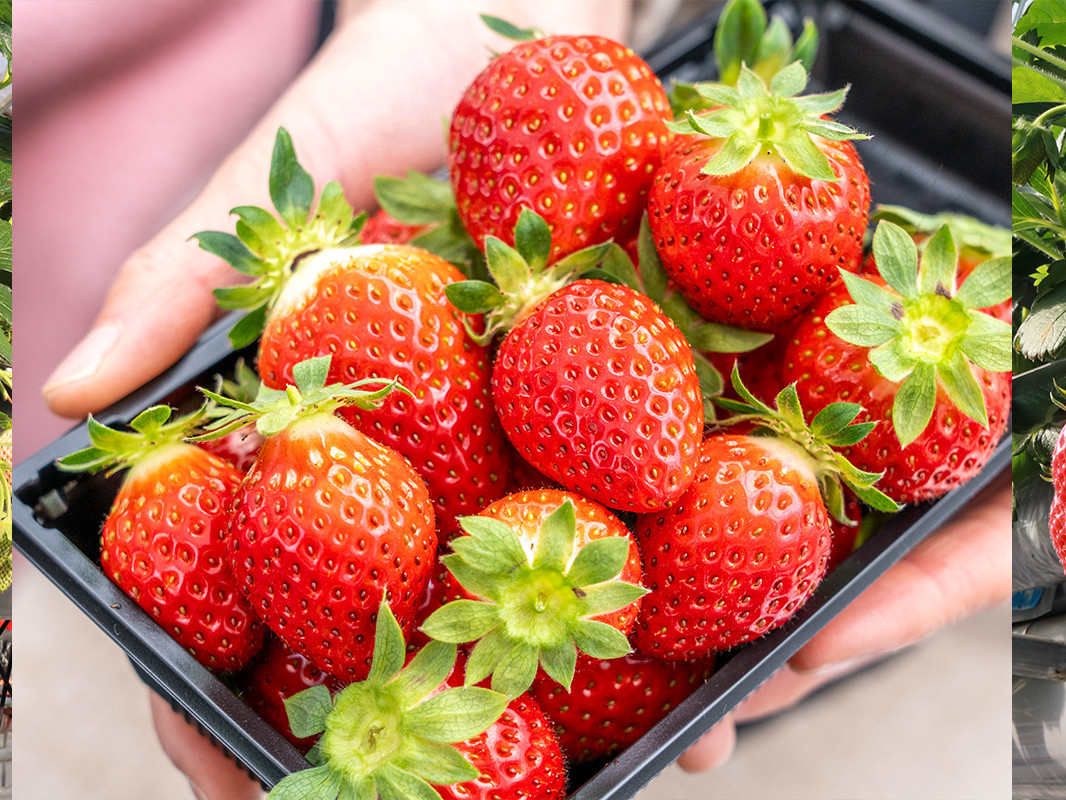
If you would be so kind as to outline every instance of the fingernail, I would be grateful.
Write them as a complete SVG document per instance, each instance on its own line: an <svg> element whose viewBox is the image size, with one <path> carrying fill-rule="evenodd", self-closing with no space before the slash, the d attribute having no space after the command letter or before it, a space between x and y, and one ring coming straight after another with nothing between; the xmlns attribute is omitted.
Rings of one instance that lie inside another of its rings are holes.
<svg viewBox="0 0 1066 800"><path fill-rule="evenodd" d="M807 677L820 678L828 680L848 674L889 655L888 651L864 654L840 661L828 663L806 670L793 667L793 671L800 675Z"/></svg>
<svg viewBox="0 0 1066 800"><path fill-rule="evenodd" d="M99 325L83 338L52 373L42 390L46 395L59 387L85 379L96 373L118 339L121 331L121 323L113 322Z"/></svg>

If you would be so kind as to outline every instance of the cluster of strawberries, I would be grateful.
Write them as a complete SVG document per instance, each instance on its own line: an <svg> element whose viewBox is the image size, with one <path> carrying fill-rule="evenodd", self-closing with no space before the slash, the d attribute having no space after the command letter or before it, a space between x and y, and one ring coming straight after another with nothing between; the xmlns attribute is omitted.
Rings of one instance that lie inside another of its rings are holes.
<svg viewBox="0 0 1066 800"><path fill-rule="evenodd" d="M629 745L710 674L714 657L782 625L810 596L831 562L852 550L862 514L937 497L978 472L1004 430L1009 404L1009 331L1000 306L1010 296L1010 259L996 257L996 233L969 221L936 220L885 208L864 262L870 185L851 141L861 135L832 119L846 92L803 95L815 45L810 28L794 43L767 27L760 4L733 0L722 24L726 32L742 14L762 26L745 52L719 39L721 83L675 87L672 99L632 50L596 36L537 36L496 57L462 97L450 123L448 183L413 175L379 184L384 213L356 216L335 183L316 193L285 131L279 131L269 180L276 212L237 207L237 233L202 232L198 243L250 277L249 283L216 292L223 307L248 310L232 334L237 347L259 342L255 397L206 389L207 405L175 420L167 407L147 409L122 432L88 421L93 447L63 460L68 469L131 467L103 529L102 569L207 667L235 673L248 701L305 752L315 768L280 782L273 797L562 797L567 763L599 758Z"/></svg>

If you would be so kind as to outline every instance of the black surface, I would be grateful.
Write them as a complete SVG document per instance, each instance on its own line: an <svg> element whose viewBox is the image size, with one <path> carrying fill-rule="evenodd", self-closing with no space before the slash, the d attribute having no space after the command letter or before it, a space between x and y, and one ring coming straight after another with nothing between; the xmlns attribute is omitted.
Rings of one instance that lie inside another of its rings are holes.
<svg viewBox="0 0 1066 800"><path fill-rule="evenodd" d="M817 89L853 84L844 119L876 137L858 145L871 180L874 202L902 204L927 213L954 209L1005 226L1009 219L1006 171L1009 153L1009 64L958 28L907 2L775 2L771 9L798 23L805 14L815 17L822 32L821 54L813 74ZM113 477L62 474L51 462L89 444L83 428L77 428L15 467L15 546L123 648L141 676L236 757L267 786L306 763L301 755L246 707L223 682L203 668L104 576L97 565L100 524L118 485ZM964 506L1009 464L1009 448L1004 440L980 477L935 503L903 511L822 582L814 597L789 624L737 652L697 691L638 742L594 774L588 769L573 775L573 800L629 798L767 677L881 573ZM106 424L125 422L149 405L162 402L179 405L190 400L193 385L211 385L213 373L230 369L237 356L229 350L226 334L233 320L227 318L211 329L175 368L98 417ZM715 18L707 17L647 56L663 79L703 80L714 76L709 46Z"/></svg>

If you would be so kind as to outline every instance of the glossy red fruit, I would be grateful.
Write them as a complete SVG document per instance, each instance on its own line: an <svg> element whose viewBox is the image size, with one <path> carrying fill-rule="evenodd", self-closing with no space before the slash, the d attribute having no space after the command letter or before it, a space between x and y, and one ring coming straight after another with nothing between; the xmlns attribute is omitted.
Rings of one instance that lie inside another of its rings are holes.
<svg viewBox="0 0 1066 800"><path fill-rule="evenodd" d="M385 598L404 629L409 630L434 561L437 542L432 507L424 482L400 454L372 440L331 413L315 413L266 439L258 458L235 497L228 541L233 570L253 605L275 633L324 672L348 681L366 677L373 648L373 635L378 606Z"/></svg>
<svg viewBox="0 0 1066 800"><path fill-rule="evenodd" d="M846 342L828 329L824 320L829 313L852 302L847 288L841 283L826 295L795 329L786 350L782 374L785 382L796 382L802 406L813 414L831 402L844 401L860 403L866 411L861 418L878 422L868 437L844 450L849 460L862 469L885 473L877 486L899 503L915 503L938 497L976 475L987 461L1005 429L1011 402L1010 374L973 368L987 408L989 425L985 427L959 411L939 385L931 422L915 440L902 449L892 423L892 408L900 385L884 378L870 361L868 348Z"/></svg>
<svg viewBox="0 0 1066 800"><path fill-rule="evenodd" d="M707 319L742 328L772 331L780 329L823 294L841 269L860 260L870 198L868 179L852 143L827 141L821 144L838 181L826 181L803 177L775 157L757 158L731 176L710 176L700 170L722 149L723 140L688 137L674 146L658 171L648 201L649 220L663 264L689 303Z"/></svg>
<svg viewBox="0 0 1066 800"><path fill-rule="evenodd" d="M506 441L495 415L490 394L491 351L473 341L444 295L445 285L463 278L455 266L414 246L374 246L322 251L303 260L297 278L287 286L268 319L260 345L259 370L265 385L279 389L292 382L292 366L313 355L332 355L331 380L349 382L372 377L397 378L413 395L394 393L380 408L369 411L350 407L341 412L358 430L405 455L428 485L444 539L456 532L456 517L475 512L504 493L508 471Z"/></svg>
<svg viewBox="0 0 1066 800"><path fill-rule="evenodd" d="M239 670L261 648L263 637L262 626L235 579L227 559L224 539L230 503L243 475L227 463L191 444L175 443L132 467L120 487L102 530L101 567L105 574L204 665L222 672Z"/></svg>
<svg viewBox="0 0 1066 800"><path fill-rule="evenodd" d="M615 509L645 511L661 508L681 494L692 479L693 459L703 432L703 404L690 346L676 326L649 299L627 287L591 280L580 280L559 289L519 321L499 346L493 370L493 399L506 434L519 454L544 474L561 485Z"/></svg>
<svg viewBox="0 0 1066 800"><path fill-rule="evenodd" d="M653 174L661 159L661 148L670 136L665 123L672 115L663 87L647 65L626 46L598 36L552 36L522 43L498 57L467 88L454 111L449 132L449 170L459 213L465 227L481 248L488 234L513 243L513 232L522 208L532 209L546 219L552 231L552 261L586 246L613 238L622 242L636 234Z"/></svg>
<svg viewBox="0 0 1066 800"><path fill-rule="evenodd" d="M605 660L579 656L573 684L569 692L541 672L530 691L552 723L566 758L575 763L613 756L637 740L704 682L713 672L713 659L703 659L689 662L665 661L635 653L616 659Z"/></svg>
<svg viewBox="0 0 1066 800"><path fill-rule="evenodd" d="M249 666L236 677L236 684L239 695L246 704L300 751L307 753L315 743L315 737L299 738L292 733L284 701L303 690L314 686L325 685L332 690L339 688L335 680L312 665L303 654L296 653L275 636L269 634L264 648Z"/></svg>
<svg viewBox="0 0 1066 800"><path fill-rule="evenodd" d="M707 438L701 448L695 482L671 508L639 517L635 532L645 562L645 584L651 591L644 599L632 640L644 654L665 659L693 659L743 644L783 624L810 597L825 571L830 548L829 518L819 492L817 479L794 444L770 437L735 436L718 433Z"/></svg>
<svg viewBox="0 0 1066 800"><path fill-rule="evenodd" d="M406 244L428 228L428 226L403 223L389 215L384 209L379 209L374 213L370 215L360 235L360 240L365 244Z"/></svg>
<svg viewBox="0 0 1066 800"><path fill-rule="evenodd" d="M263 439L252 425L233 432L222 438L198 443L201 448L227 462L241 473L245 474L254 462L262 445Z"/></svg>
<svg viewBox="0 0 1066 800"><path fill-rule="evenodd" d="M1060 560L1066 570L1066 428L1058 437L1052 456L1051 472L1054 488L1054 495L1050 511L1050 530L1052 541Z"/></svg>

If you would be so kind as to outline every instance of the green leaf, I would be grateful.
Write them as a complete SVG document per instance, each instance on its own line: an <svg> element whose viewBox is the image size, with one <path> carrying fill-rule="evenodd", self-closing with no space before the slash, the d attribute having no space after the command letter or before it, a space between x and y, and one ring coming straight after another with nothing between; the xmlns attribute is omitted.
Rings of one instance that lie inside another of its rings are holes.
<svg viewBox="0 0 1066 800"><path fill-rule="evenodd" d="M372 664L366 683L377 686L381 686L400 671L404 663L406 646L403 633L390 607L383 601L379 607L376 623L375 638ZM294 370L300 368L299 363Z"/></svg>
<svg viewBox="0 0 1066 800"><path fill-rule="evenodd" d="M456 645L435 640L429 642L416 653L408 663L390 682L391 687L396 696L401 707L405 709L412 706L438 687L446 680L455 666L457 651Z"/></svg>
<svg viewBox="0 0 1066 800"><path fill-rule="evenodd" d="M738 171L749 163L760 149L760 143L742 140L740 136L735 134L726 139L721 149L701 170L705 174L717 176L731 175Z"/></svg>
<svg viewBox="0 0 1066 800"><path fill-rule="evenodd" d="M427 636L440 641L458 644L473 641L482 637L499 623L499 608L491 603L473 600L459 599L446 604L432 613L423 623L422 630Z"/></svg>
<svg viewBox="0 0 1066 800"><path fill-rule="evenodd" d="M453 551L458 554L469 564L486 573L507 572L516 567L527 567L530 562L529 556L514 530L502 521L487 517L474 515L460 518L460 526L468 535L454 539L451 543Z"/></svg>
<svg viewBox="0 0 1066 800"><path fill-rule="evenodd" d="M282 778L271 790L267 796L268 800L332 800L339 794L343 779L340 773L336 772L328 765L324 765L289 774Z"/></svg>
<svg viewBox="0 0 1066 800"><path fill-rule="evenodd" d="M576 668L577 650L572 641L566 641L553 648L542 648L540 654L541 665L545 673L554 681L570 692Z"/></svg>
<svg viewBox="0 0 1066 800"><path fill-rule="evenodd" d="M638 291L643 291L642 282L630 257L622 247L612 242L600 265L602 271L612 276L621 284Z"/></svg>
<svg viewBox="0 0 1066 800"><path fill-rule="evenodd" d="M445 565L454 577L467 592L476 596L495 601L498 599L495 581L492 575L468 564L460 557L456 555L441 556L441 563Z"/></svg>
<svg viewBox="0 0 1066 800"><path fill-rule="evenodd" d="M441 800L440 793L421 778L390 763L386 763L379 767L374 774L376 790L381 800ZM312 800L312 798L304 798L301 800Z"/></svg>
<svg viewBox="0 0 1066 800"><path fill-rule="evenodd" d="M551 231L546 221L536 213L528 209L522 209L515 227L515 248L528 266L535 272L546 267L551 251ZM513 291L501 282L500 287L506 292ZM489 264L494 265L491 255Z"/></svg>
<svg viewBox="0 0 1066 800"><path fill-rule="evenodd" d="M447 222L456 206L450 181L435 179L412 170L406 173L406 178L387 176L376 176L373 182L375 195L379 204L390 216L403 223L413 225L428 225Z"/></svg>
<svg viewBox="0 0 1066 800"><path fill-rule="evenodd" d="M781 157L792 170L810 178L830 182L839 181L839 176L834 172L826 155L812 140L810 134L804 131L800 130L776 144L776 150Z"/></svg>
<svg viewBox="0 0 1066 800"><path fill-rule="evenodd" d="M792 97L802 92L806 86L808 78L806 71L800 63L795 62L777 72L771 80L770 89L772 93L785 97ZM775 23L779 22L779 18L775 18ZM787 34L787 28L781 27Z"/></svg>
<svg viewBox="0 0 1066 800"><path fill-rule="evenodd" d="M542 37L537 29L531 28L523 29L501 18L487 14L479 14L480 18L487 27L494 32L508 39L519 41L529 41Z"/></svg>
<svg viewBox="0 0 1066 800"><path fill-rule="evenodd" d="M1012 103L1016 104L1053 102L1058 103L1066 102L1066 89L1057 81L1049 75L1026 65L1014 65L1011 72L1012 88Z"/></svg>
<svg viewBox="0 0 1066 800"><path fill-rule="evenodd" d="M966 307L976 309L992 307L1010 298L1012 293L1012 257L989 258L978 264L966 279L956 294L956 299Z"/></svg>
<svg viewBox="0 0 1066 800"><path fill-rule="evenodd" d="M349 781L342 784L338 800L377 800L378 794L373 775L367 775L353 783Z"/></svg>
<svg viewBox="0 0 1066 800"><path fill-rule="evenodd" d="M416 737L407 737L400 752L392 761L394 765L423 779L432 784L442 785L475 780L479 774L478 770L452 745L434 742Z"/></svg>
<svg viewBox="0 0 1066 800"><path fill-rule="evenodd" d="M900 386L893 403L892 414L892 424L902 447L907 447L927 426L934 411L936 396L936 371L930 364L918 363Z"/></svg>
<svg viewBox="0 0 1066 800"><path fill-rule="evenodd" d="M501 658L493 671L491 685L494 690L512 698L517 697L529 689L536 675L539 662L539 649L534 646L515 643Z"/></svg>
<svg viewBox="0 0 1066 800"><path fill-rule="evenodd" d="M1003 321L979 312L971 312L971 321L960 346L963 353L979 367L994 372L1005 372L1011 370L1011 327Z"/></svg>
<svg viewBox="0 0 1066 800"><path fill-rule="evenodd" d="M630 542L625 536L610 536L590 541L579 550L568 572L566 574L572 586L585 587L611 580L618 577L628 560L630 551Z"/></svg>
<svg viewBox="0 0 1066 800"><path fill-rule="evenodd" d="M620 581L610 581L608 582L586 587L580 595L581 617L594 617L624 608L635 602L646 594L648 590L640 586Z"/></svg>
<svg viewBox="0 0 1066 800"><path fill-rule="evenodd" d="M948 396L959 410L984 427L988 426L987 412L982 391L970 365L961 353L957 353L951 359L937 368L937 375Z"/></svg>
<svg viewBox="0 0 1066 800"><path fill-rule="evenodd" d="M530 266L518 251L494 236L487 236L485 240L485 250L488 268L501 292L505 294L512 294L520 292L524 286L530 282L532 275Z"/></svg>
<svg viewBox="0 0 1066 800"><path fill-rule="evenodd" d="M720 372L702 353L694 352L694 364L704 404L705 420L715 420L715 411L713 398L720 397L724 387L724 381Z"/></svg>
<svg viewBox="0 0 1066 800"><path fill-rule="evenodd" d="M612 626L597 620L582 619L578 621L574 636L574 641L580 650L593 658L604 659L620 658L632 651L625 635Z"/></svg>
<svg viewBox="0 0 1066 800"><path fill-rule="evenodd" d="M213 290L213 294L222 309L231 310L242 310L261 306L265 303L264 291L258 283L225 287L220 287Z"/></svg>
<svg viewBox="0 0 1066 800"><path fill-rule="evenodd" d="M735 328L717 323L705 322L686 332L686 336L692 347L704 352L737 353L749 352L766 344L774 338L772 334Z"/></svg>
<svg viewBox="0 0 1066 800"><path fill-rule="evenodd" d="M501 660L513 646L499 627L489 632L477 642L471 651L466 664L464 680L466 685L478 684L494 671Z"/></svg>
<svg viewBox="0 0 1066 800"><path fill-rule="evenodd" d="M280 216L292 230L307 222L314 199L314 181L298 162L289 133L283 128L279 128L276 136L269 176L269 188L271 199Z"/></svg>
<svg viewBox="0 0 1066 800"><path fill-rule="evenodd" d="M913 298L918 292L917 276L918 272L918 256L917 247L913 239L903 228L888 221L883 221L878 224L873 236L873 250L879 274L889 285L905 298Z"/></svg>
<svg viewBox="0 0 1066 800"><path fill-rule="evenodd" d="M810 124L824 115L837 111L843 104L849 91L848 86L840 89L824 93L810 94L796 98L795 102L798 107L809 114L814 116L816 120L808 120L806 124Z"/></svg>
<svg viewBox="0 0 1066 800"><path fill-rule="evenodd" d="M943 224L933 235L926 244L921 258L919 272L919 291L924 294L939 294L946 297L955 296L955 281L958 265L958 255L950 227Z"/></svg>
<svg viewBox="0 0 1066 800"><path fill-rule="evenodd" d="M870 362L886 379L895 383L900 383L909 375L919 362L917 358L906 349L901 338L894 338L882 345L870 350L868 356Z"/></svg>
<svg viewBox="0 0 1066 800"><path fill-rule="evenodd" d="M753 60L754 56L767 25L766 13L761 3L756 0L731 0L722 11L713 39L714 51L720 79L723 83L731 84L735 83L740 74L742 64Z"/></svg>
<svg viewBox="0 0 1066 800"><path fill-rule="evenodd" d="M861 347L875 347L888 341L902 332L902 322L891 317L879 309L863 305L847 305L836 308L826 316L825 323L831 332L843 340Z"/></svg>
<svg viewBox="0 0 1066 800"><path fill-rule="evenodd" d="M790 427L798 430L805 426L805 419L795 383L791 383L784 387L775 398L775 404L780 415Z"/></svg>
<svg viewBox="0 0 1066 800"><path fill-rule="evenodd" d="M228 338L233 349L239 350L250 345L258 339L264 329L268 312L266 304L252 310L238 321L229 332Z"/></svg>
<svg viewBox="0 0 1066 800"><path fill-rule="evenodd" d="M793 58L799 61L809 74L813 69L819 45L819 34L816 25L809 19L805 19L802 32L797 38L793 47Z"/></svg>
<svg viewBox="0 0 1066 800"><path fill-rule="evenodd" d="M874 487L853 483L845 479L845 483L849 486L862 503L876 510L889 513L894 513L900 510L900 506L894 501L882 492Z"/></svg>
<svg viewBox="0 0 1066 800"><path fill-rule="evenodd" d="M498 288L490 283L476 280L452 282L445 287L445 294L450 303L459 311L469 314L482 314L502 306L505 302L503 295Z"/></svg>
<svg viewBox="0 0 1066 800"><path fill-rule="evenodd" d="M447 689L427 699L404 714L404 728L409 732L431 741L443 743L456 743L479 735L497 720L508 704L508 698L495 691L479 687L468 686Z"/></svg>
<svg viewBox="0 0 1066 800"><path fill-rule="evenodd" d="M822 437L832 436L841 432L854 421L857 416L862 412L863 407L856 403L849 403L839 402L830 404L816 414L810 424L811 431L815 436Z"/></svg>
<svg viewBox="0 0 1066 800"><path fill-rule="evenodd" d="M646 213L642 218L637 241L637 250L640 274L644 287L644 293L655 302L661 304L665 296L669 278L656 249L654 238Z"/></svg>
<svg viewBox="0 0 1066 800"><path fill-rule="evenodd" d="M327 686L315 686L300 692L284 700L290 728L295 736L305 738L324 732L326 725L326 719L333 707L331 694Z"/></svg>
<svg viewBox="0 0 1066 800"><path fill-rule="evenodd" d="M236 235L217 231L203 231L192 235L202 249L221 258L242 274L251 275L259 274L260 261Z"/></svg>
<svg viewBox="0 0 1066 800"><path fill-rule="evenodd" d="M536 547L532 564L534 568L553 568L562 573L566 572L570 564L576 535L576 517L573 503L568 498L544 520L538 532Z"/></svg>
<svg viewBox="0 0 1066 800"><path fill-rule="evenodd" d="M1049 360L1061 352L1066 345L1066 285L1062 285L1034 301L1029 313L1019 325L1015 335L1014 343L1017 350L1028 359L1035 361Z"/></svg>

